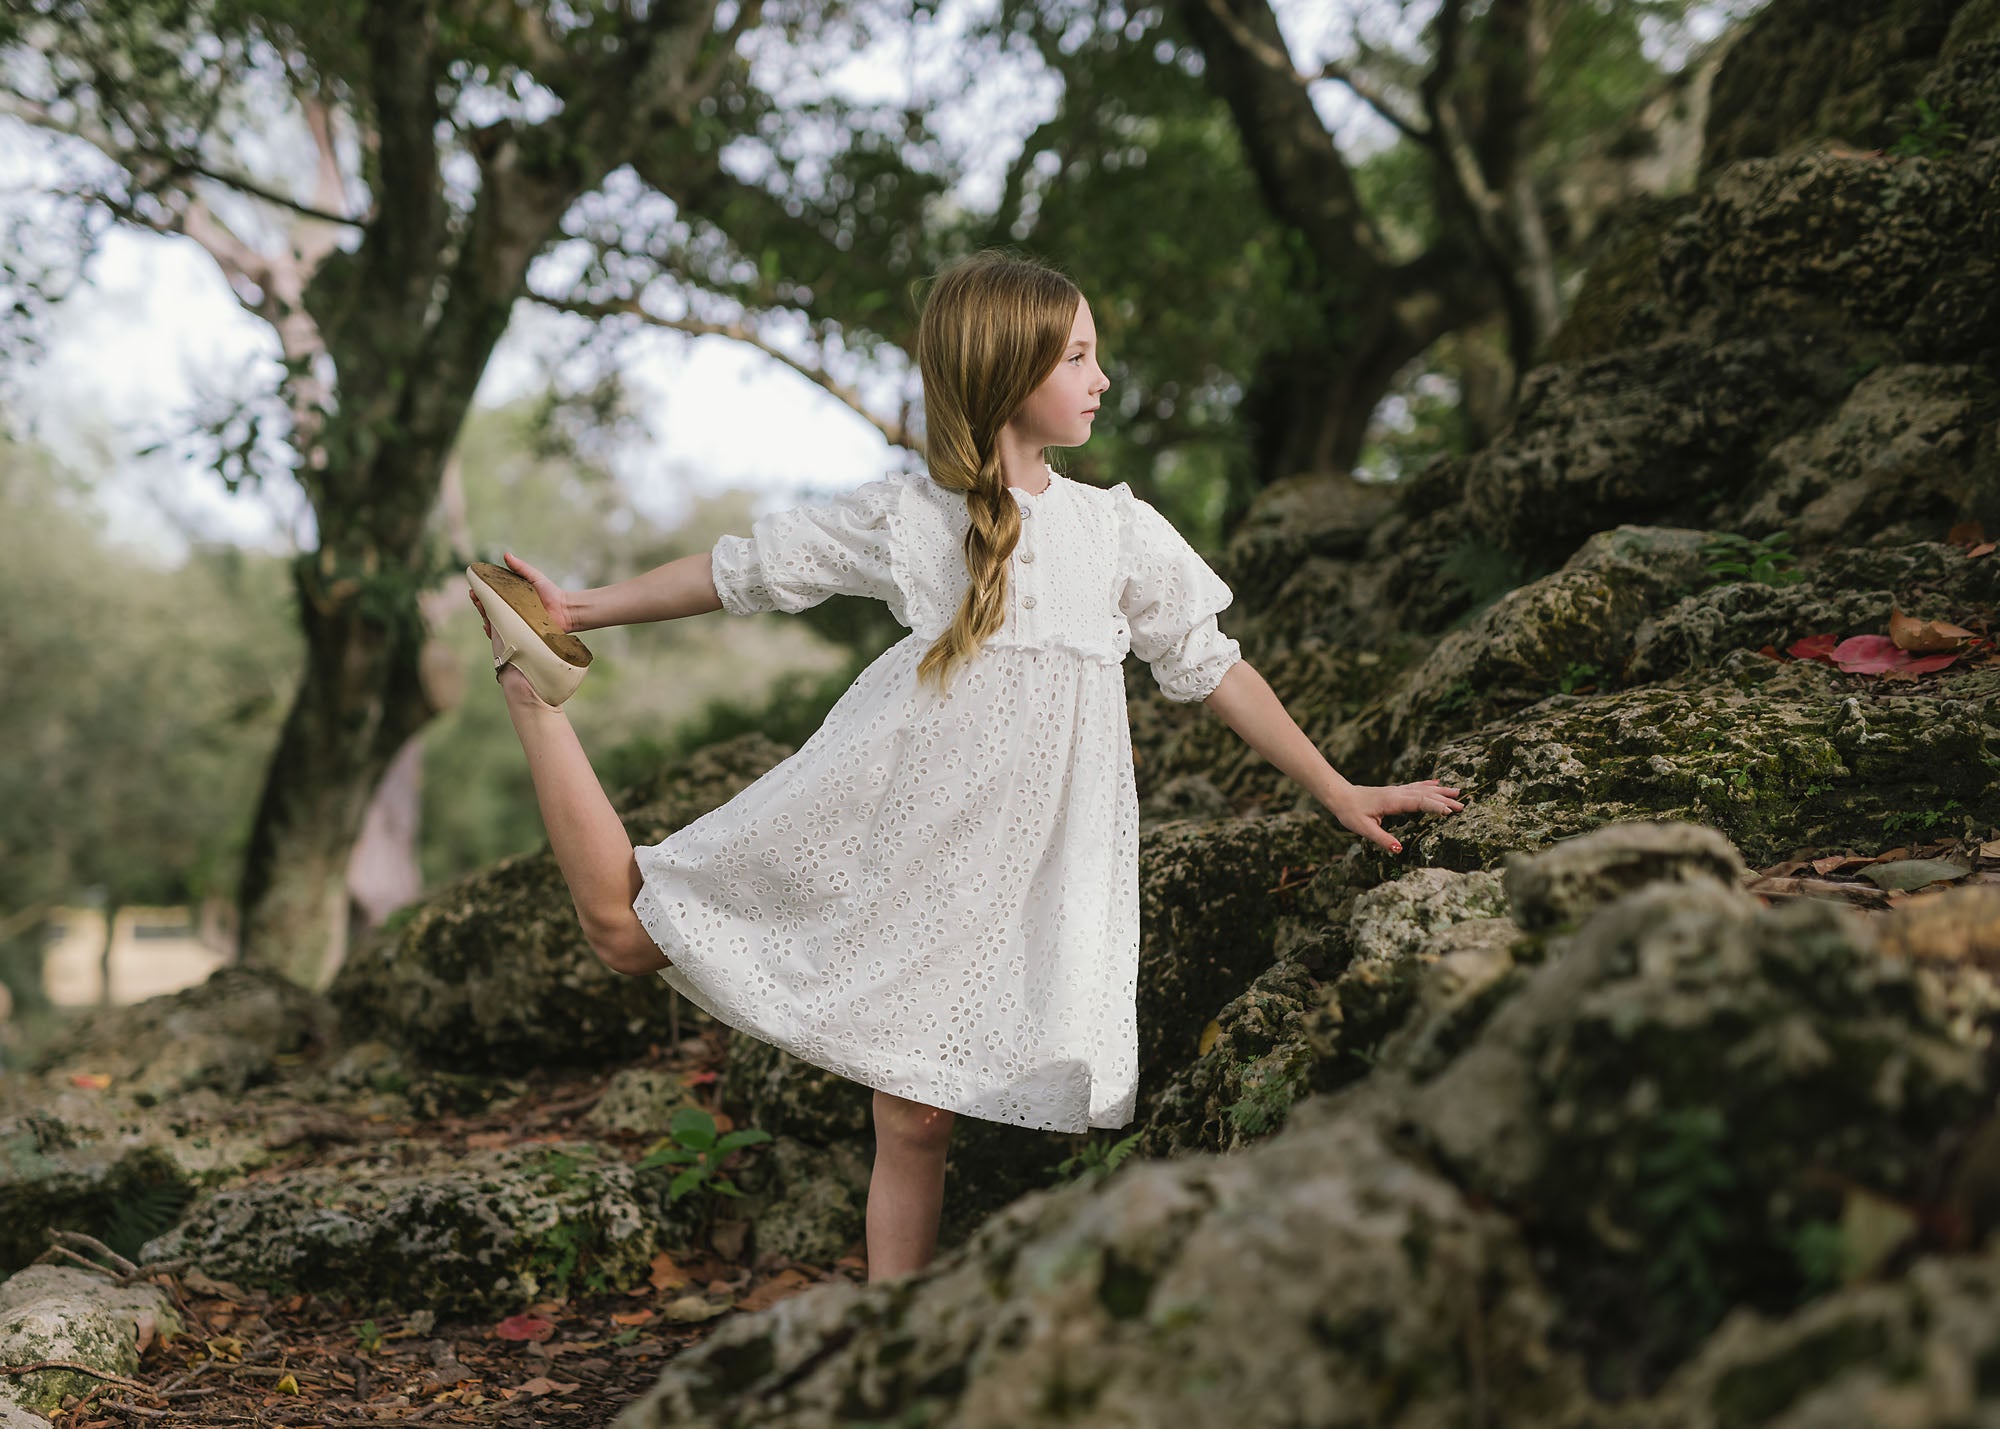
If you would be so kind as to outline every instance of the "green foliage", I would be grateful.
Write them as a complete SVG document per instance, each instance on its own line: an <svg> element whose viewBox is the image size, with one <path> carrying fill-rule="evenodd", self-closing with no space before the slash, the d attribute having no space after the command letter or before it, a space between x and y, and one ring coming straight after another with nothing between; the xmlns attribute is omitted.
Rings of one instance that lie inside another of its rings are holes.
<svg viewBox="0 0 2000 1429"><path fill-rule="evenodd" d="M772 1140L769 1132L753 1128L740 1128L718 1136L714 1117L699 1107L683 1107L676 1112L669 1125L669 1135L653 1145L635 1166L636 1171L666 1166L681 1167L668 1184L669 1203L699 1192L707 1192L739 1198L743 1192L719 1172L729 1155L739 1148Z"/></svg>
<svg viewBox="0 0 2000 1429"><path fill-rule="evenodd" d="M196 1193L192 1187L179 1183L156 1183L128 1192L114 1206L109 1226L100 1238L110 1249L128 1260L136 1261L145 1243L165 1233L177 1223Z"/></svg>
<svg viewBox="0 0 2000 1429"><path fill-rule="evenodd" d="M1914 99L1912 118L1887 152L1900 157L1929 157L1963 151L1969 138L1966 129L1952 118L1949 106L1935 107L1922 97Z"/></svg>
<svg viewBox="0 0 2000 1429"><path fill-rule="evenodd" d="M1790 1243L1805 1295L1816 1295L1839 1287L1845 1278L1847 1255L1846 1239L1841 1225L1835 1221L1811 1220L1799 1227L1791 1234Z"/></svg>
<svg viewBox="0 0 2000 1429"><path fill-rule="evenodd" d="M384 1332L372 1318L352 1326L361 1355L373 1355L380 1347L384 1338Z"/></svg>
<svg viewBox="0 0 2000 1429"><path fill-rule="evenodd" d="M1559 690L1564 694L1574 693L1579 686L1600 683L1604 677L1602 671L1594 664L1578 662L1572 662L1567 665L1559 683Z"/></svg>
<svg viewBox="0 0 2000 1429"><path fill-rule="evenodd" d="M1732 532L1715 532L1702 545L1708 575L1715 581L1737 580L1774 585L1791 584L1803 578L1793 567L1795 557L1787 548L1791 540L1790 532L1778 531L1756 540Z"/></svg>
<svg viewBox="0 0 2000 1429"><path fill-rule="evenodd" d="M1951 798L1938 807L1912 810L1897 810L1886 813L1881 820L1881 829L1884 836L1892 837L1904 831L1915 830L1930 830L1947 821L1950 812L1961 807L1957 799Z"/></svg>
<svg viewBox="0 0 2000 1429"><path fill-rule="evenodd" d="M1059 1162L1054 1169L1056 1181L1061 1184L1088 1178L1101 1180L1115 1170L1133 1151L1143 1136L1143 1132L1134 1132L1114 1141L1091 1137L1076 1151Z"/></svg>
<svg viewBox="0 0 2000 1429"><path fill-rule="evenodd" d="M1716 1276L1729 1238L1728 1201L1739 1181L1725 1149L1726 1127L1721 1111L1711 1107L1680 1108L1659 1118L1660 1140L1640 1153L1638 1205L1643 1219L1647 1283L1663 1309L1697 1335L1717 1322L1725 1303Z"/></svg>
<svg viewBox="0 0 2000 1429"><path fill-rule="evenodd" d="M1469 606L1453 623L1453 628L1463 628L1501 596L1534 578L1535 572L1532 561L1504 550L1492 542L1466 537L1445 554L1436 571L1437 580L1457 589Z"/></svg>

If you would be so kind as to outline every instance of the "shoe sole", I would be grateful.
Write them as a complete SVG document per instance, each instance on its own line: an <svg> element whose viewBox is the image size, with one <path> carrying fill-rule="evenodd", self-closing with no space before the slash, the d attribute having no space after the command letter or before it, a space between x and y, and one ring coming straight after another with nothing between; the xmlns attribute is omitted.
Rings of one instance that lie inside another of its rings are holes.
<svg viewBox="0 0 2000 1429"><path fill-rule="evenodd" d="M530 582L507 568L489 563L474 563L468 568L521 618L549 649L568 664L580 668L589 666L593 658L592 652L576 637L557 626Z"/></svg>

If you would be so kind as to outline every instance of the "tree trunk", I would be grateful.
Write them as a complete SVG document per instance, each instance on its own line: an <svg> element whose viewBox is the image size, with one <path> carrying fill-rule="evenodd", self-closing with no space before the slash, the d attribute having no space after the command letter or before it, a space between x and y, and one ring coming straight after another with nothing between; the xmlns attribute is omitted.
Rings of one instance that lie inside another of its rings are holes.
<svg viewBox="0 0 2000 1429"><path fill-rule="evenodd" d="M273 969L303 986L324 988L346 952L348 864L373 792L396 755L433 713L423 693L416 646L406 623L390 628L362 610L358 591L325 587L315 554L300 557L294 570L307 637L308 663L270 762L246 857L239 897L241 959Z"/></svg>

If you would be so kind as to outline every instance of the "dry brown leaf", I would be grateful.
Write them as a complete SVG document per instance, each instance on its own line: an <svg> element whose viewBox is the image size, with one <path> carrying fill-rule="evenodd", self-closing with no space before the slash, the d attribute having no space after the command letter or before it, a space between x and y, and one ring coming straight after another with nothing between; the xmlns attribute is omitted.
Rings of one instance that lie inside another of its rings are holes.
<svg viewBox="0 0 2000 1429"><path fill-rule="evenodd" d="M1892 607L1889 628L1890 638L1898 648L1917 654L1935 654L1957 651L1964 642L1978 638L1976 633L1955 624L1939 620L1920 620L1903 614L1899 608Z"/></svg>
<svg viewBox="0 0 2000 1429"><path fill-rule="evenodd" d="M809 1287L813 1282L809 1276L797 1269L787 1269L748 1292L737 1301L737 1308L752 1312L761 1310Z"/></svg>
<svg viewBox="0 0 2000 1429"><path fill-rule="evenodd" d="M654 1289L663 1290L685 1284L689 1276L676 1262L671 1254L663 1251L655 1255L650 1264L649 1280Z"/></svg>
<svg viewBox="0 0 2000 1429"><path fill-rule="evenodd" d="M514 1388L513 1394L525 1394L537 1398L552 1394L560 1395L568 1393L580 1387L580 1382L563 1382L554 1380L545 1376L537 1376Z"/></svg>
<svg viewBox="0 0 2000 1429"><path fill-rule="evenodd" d="M610 1318L616 1324L623 1326L634 1326L643 1325L654 1319L654 1312L648 1309L634 1311L613 1313Z"/></svg>

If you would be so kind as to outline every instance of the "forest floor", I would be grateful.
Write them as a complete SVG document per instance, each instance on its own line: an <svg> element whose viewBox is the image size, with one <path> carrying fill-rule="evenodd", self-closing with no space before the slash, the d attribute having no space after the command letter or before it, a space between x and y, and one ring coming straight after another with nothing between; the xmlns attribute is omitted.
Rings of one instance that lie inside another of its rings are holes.
<svg viewBox="0 0 2000 1429"><path fill-rule="evenodd" d="M110 1380L53 1416L54 1429L206 1429L242 1425L289 1429L341 1429L363 1425L602 1426L652 1387L666 1363L734 1314L750 1313L827 1280L866 1281L865 1245L857 1242L830 1266L718 1252L744 1243L745 1223L720 1223L706 1248L656 1255L647 1284L625 1291L528 1304L499 1322L449 1321L420 1310L378 1326L349 1304L304 1293L281 1295L220 1283L191 1268L150 1275L181 1307L187 1333L146 1345L137 1376ZM1768 905L1803 897L1828 899L1872 915L1951 884L2000 883L2000 840L1945 838L1864 855L1844 853L1790 860L1759 870L1745 888ZM580 1124L603 1078L529 1078L529 1091L498 1113L379 1128L379 1134L428 1139L461 1148L605 1136ZM687 1038L676 1056L657 1051L653 1060L678 1072L710 1102L724 1047L719 1036ZM341 1152L320 1148L256 1174L262 1179ZM722 1130L728 1116L712 1107Z"/></svg>
<svg viewBox="0 0 2000 1429"><path fill-rule="evenodd" d="M185 1333L146 1344L135 1376L109 1379L50 1418L56 1429L207 1429L241 1425L290 1429L339 1429L361 1425L602 1426L653 1386L664 1364L735 1314L750 1313L826 1280L866 1281L865 1245L858 1241L830 1267L803 1263L780 1256L727 1257L710 1246L654 1256L648 1282L634 1289L525 1304L502 1321L449 1320L422 1309L378 1324L345 1301L234 1286L190 1269L147 1275L175 1301L186 1323ZM606 1137L579 1124L603 1078L538 1078L498 1116L474 1116L380 1128L382 1133L464 1147ZM719 1038L686 1041L698 1054L670 1060L691 1082L711 1088L723 1047ZM262 1178L314 1163L322 1151L259 1172ZM710 1240L725 1247L745 1239L724 1222Z"/></svg>

